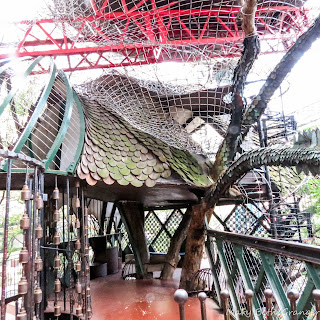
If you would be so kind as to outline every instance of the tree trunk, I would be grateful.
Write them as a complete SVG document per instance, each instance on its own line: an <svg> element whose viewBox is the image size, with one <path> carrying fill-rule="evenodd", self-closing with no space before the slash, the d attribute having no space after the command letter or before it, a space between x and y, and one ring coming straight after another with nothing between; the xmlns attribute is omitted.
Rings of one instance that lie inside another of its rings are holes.
<svg viewBox="0 0 320 320"><path fill-rule="evenodd" d="M147 265L150 261L150 254L148 248L144 230L144 212L142 207L139 203L135 202L127 201L121 201L118 206L119 211L126 228L133 251L135 258L137 278L140 279L148 278L148 274L146 268Z"/></svg>
<svg viewBox="0 0 320 320"><path fill-rule="evenodd" d="M180 288L185 288L183 289L189 290L190 286L190 282L194 273L200 269L205 239L205 216L207 212L207 207L204 202L200 202L202 203L192 206L192 214L190 226L188 231L186 245L186 249L182 271L180 282Z"/></svg>
<svg viewBox="0 0 320 320"><path fill-rule="evenodd" d="M163 269L161 273L161 279L172 279L175 270L179 261L179 252L182 244L187 235L188 230L191 220L191 214L192 210L190 206L186 211L181 222L180 223L171 240L170 246L168 252L166 256L166 261Z"/></svg>

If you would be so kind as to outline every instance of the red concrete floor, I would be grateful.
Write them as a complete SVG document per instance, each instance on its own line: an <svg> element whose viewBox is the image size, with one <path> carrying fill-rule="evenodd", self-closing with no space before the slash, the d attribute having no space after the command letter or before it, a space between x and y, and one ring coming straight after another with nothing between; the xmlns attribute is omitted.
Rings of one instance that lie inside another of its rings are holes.
<svg viewBox="0 0 320 320"><path fill-rule="evenodd" d="M102 278L91 280L91 289L93 316L92 320L163 320L179 320L179 311L177 303L173 299L173 295L178 286L178 279L167 281L154 279L148 280L122 280L120 273ZM186 320L201 320L199 299L190 297L185 305L186 315ZM223 320L223 315L219 314L215 304L211 299L206 300L207 320Z"/></svg>

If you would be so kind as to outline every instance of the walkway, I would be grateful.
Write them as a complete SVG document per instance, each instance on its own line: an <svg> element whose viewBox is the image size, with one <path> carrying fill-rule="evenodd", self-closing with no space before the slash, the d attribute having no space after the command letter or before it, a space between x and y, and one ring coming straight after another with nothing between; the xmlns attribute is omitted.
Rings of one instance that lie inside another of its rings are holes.
<svg viewBox="0 0 320 320"><path fill-rule="evenodd" d="M173 295L178 286L178 279L166 281L154 279L148 280L122 280L120 271L119 273L102 278L91 280L92 308L94 313L92 320L179 320L179 315L178 306L173 299ZM186 304L186 316L187 320L201 320L199 300L196 298L189 298ZM223 320L223 316L216 311L216 306L212 300L207 299L206 302L208 320Z"/></svg>

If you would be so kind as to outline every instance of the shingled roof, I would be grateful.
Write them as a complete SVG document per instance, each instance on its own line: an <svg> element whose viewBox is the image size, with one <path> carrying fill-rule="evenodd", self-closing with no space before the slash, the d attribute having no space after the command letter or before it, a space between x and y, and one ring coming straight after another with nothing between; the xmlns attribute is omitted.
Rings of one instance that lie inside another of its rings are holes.
<svg viewBox="0 0 320 320"><path fill-rule="evenodd" d="M190 184L199 187L206 187L210 185L211 181L208 176L205 167L201 166L197 160L191 153L169 146L160 140L132 126L124 120L114 114L96 101L83 97L82 100L86 121L85 143L77 171L79 178L85 179L89 185L94 185L101 180L109 186L115 182L121 185L132 185L136 187L140 187L144 185L148 187L153 187L159 178L169 178L173 171L177 172L181 178Z"/></svg>

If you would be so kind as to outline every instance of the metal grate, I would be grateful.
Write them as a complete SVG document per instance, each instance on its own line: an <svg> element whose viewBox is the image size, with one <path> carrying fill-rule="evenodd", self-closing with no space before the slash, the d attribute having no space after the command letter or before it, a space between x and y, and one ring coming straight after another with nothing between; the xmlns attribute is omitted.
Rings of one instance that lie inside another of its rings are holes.
<svg viewBox="0 0 320 320"><path fill-rule="evenodd" d="M146 211L145 230L148 245L152 251L158 252L167 253L169 248L171 239L179 225L183 217L183 211L179 209L174 209L172 210L151 210L147 212Z"/></svg>
<svg viewBox="0 0 320 320"><path fill-rule="evenodd" d="M120 245L121 247L121 251L125 251L127 246L132 253L132 248L129 239L128 234L127 232L124 224L121 224L120 233L121 231L122 236Z"/></svg>
<svg viewBox="0 0 320 320"><path fill-rule="evenodd" d="M149 246L152 245L155 239L161 230L162 228L161 224L154 211L149 211L146 216L145 225L145 234L147 239L147 243Z"/></svg>

